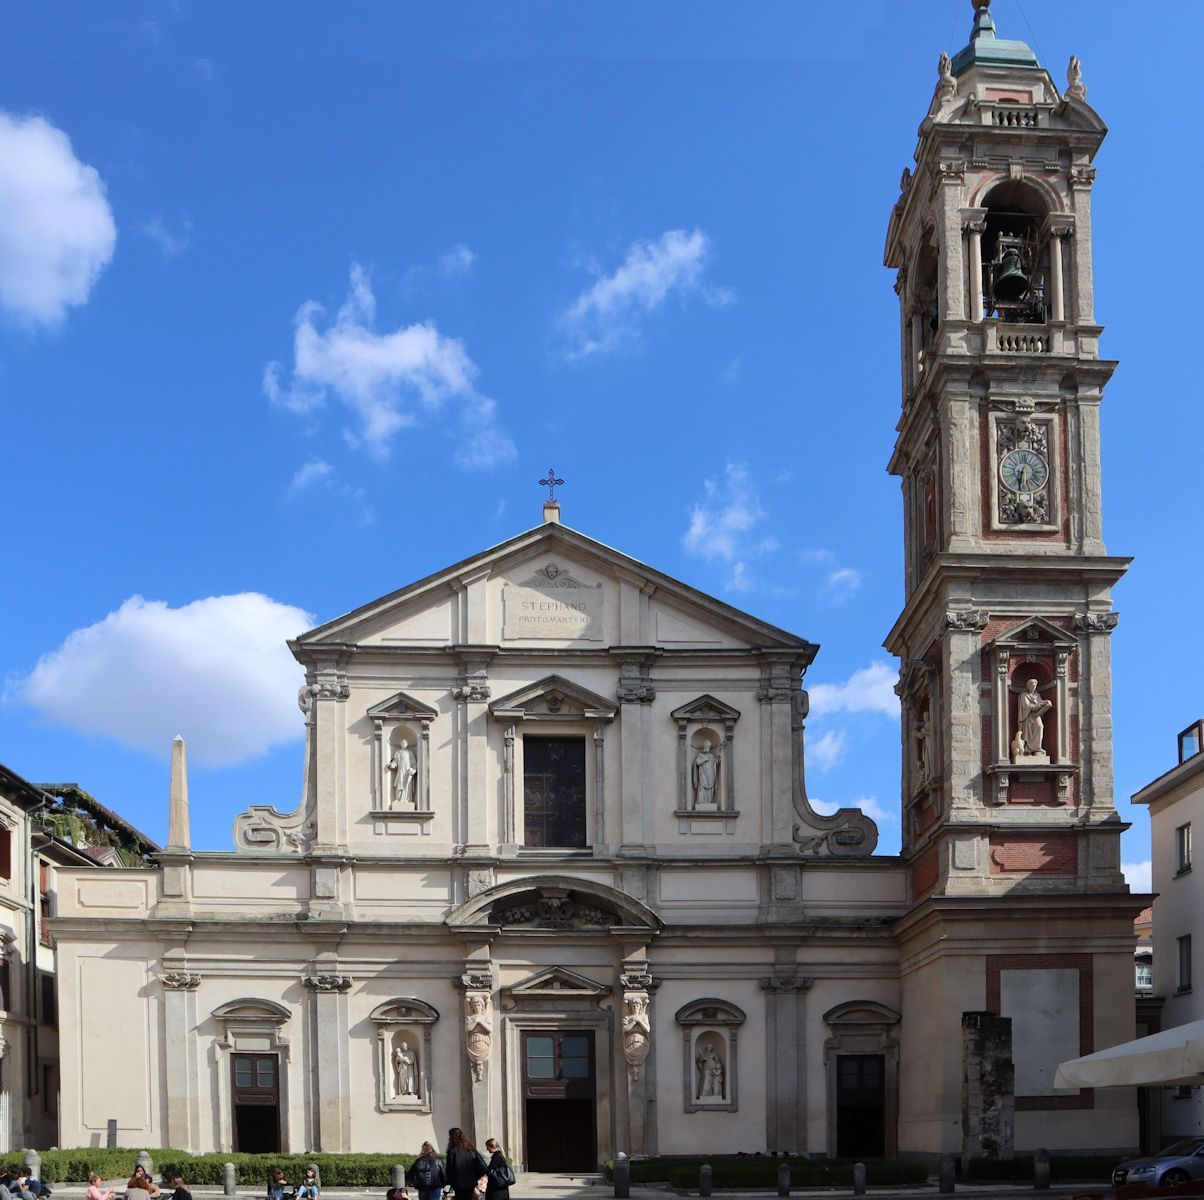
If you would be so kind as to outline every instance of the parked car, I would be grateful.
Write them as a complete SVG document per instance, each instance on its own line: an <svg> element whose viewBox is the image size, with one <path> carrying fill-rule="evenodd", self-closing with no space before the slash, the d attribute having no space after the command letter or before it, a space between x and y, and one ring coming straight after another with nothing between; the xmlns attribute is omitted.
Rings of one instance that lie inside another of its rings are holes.
<svg viewBox="0 0 1204 1200"><path fill-rule="evenodd" d="M1166 1187L1198 1180L1204 1180L1204 1137L1194 1137L1173 1143L1156 1155L1123 1161L1113 1171L1112 1180L1113 1186L1144 1184L1154 1187Z"/></svg>

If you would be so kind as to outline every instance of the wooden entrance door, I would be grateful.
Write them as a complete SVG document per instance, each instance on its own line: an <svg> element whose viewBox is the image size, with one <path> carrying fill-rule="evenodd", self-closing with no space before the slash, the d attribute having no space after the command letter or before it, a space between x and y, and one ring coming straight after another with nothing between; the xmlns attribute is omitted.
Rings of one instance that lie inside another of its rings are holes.
<svg viewBox="0 0 1204 1200"><path fill-rule="evenodd" d="M837 1156L843 1158L883 1157L885 1153L885 1084L884 1055L839 1055L837 1061Z"/></svg>
<svg viewBox="0 0 1204 1200"><path fill-rule="evenodd" d="M235 1053L231 1055L231 1073L234 1150L249 1153L274 1153L280 1150L278 1057L274 1054Z"/></svg>
<svg viewBox="0 0 1204 1200"><path fill-rule="evenodd" d="M526 1031L522 1034L524 1115L527 1170L562 1172L596 1170L596 1087L593 1031L568 1030L564 1031Z"/></svg>

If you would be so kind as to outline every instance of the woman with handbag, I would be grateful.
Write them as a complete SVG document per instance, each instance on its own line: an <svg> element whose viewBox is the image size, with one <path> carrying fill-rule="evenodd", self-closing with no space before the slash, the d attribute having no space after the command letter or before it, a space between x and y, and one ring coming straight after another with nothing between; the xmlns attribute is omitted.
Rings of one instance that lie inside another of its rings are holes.
<svg viewBox="0 0 1204 1200"><path fill-rule="evenodd" d="M453 1192L454 1200L474 1200L484 1194L487 1183L486 1178L487 1162L459 1127L454 1127L449 1131L445 1165L446 1180Z"/></svg>
<svg viewBox="0 0 1204 1200"><path fill-rule="evenodd" d="M505 1157L501 1144L495 1138L486 1141L486 1149L491 1155L486 1171L487 1184L485 1194L486 1200L510 1200L510 1187L516 1183L515 1173Z"/></svg>

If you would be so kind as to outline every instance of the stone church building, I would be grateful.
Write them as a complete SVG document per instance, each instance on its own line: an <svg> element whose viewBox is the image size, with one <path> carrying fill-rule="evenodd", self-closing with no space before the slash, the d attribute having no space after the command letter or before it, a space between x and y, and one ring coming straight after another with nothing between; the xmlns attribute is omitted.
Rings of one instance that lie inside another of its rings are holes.
<svg viewBox="0 0 1204 1200"><path fill-rule="evenodd" d="M1088 104L1076 59L1063 92L1023 43L997 38L986 0L977 0L969 45L940 59L938 85L890 218L885 253L901 303L902 411L890 470L902 480L907 601L886 645L900 659L902 853L876 856L877 828L857 809L821 816L807 803L804 677L818 648L563 525L552 502L541 525L304 634L290 645L307 674L300 697L307 733L301 802L293 813L256 805L237 819L232 853L190 849L183 743L174 752L170 841L155 870L59 871L57 920L62 1076L60 1145L98 1144L115 1117L121 1144L209 1150L410 1150L460 1124L479 1142L496 1135L528 1170L590 1167L614 1154L779 1150L821 1155L977 1153L1013 1130L1012 1096L981 1096L981 1074L1009 1058L1008 1027L981 1014L1010 1018L1015 1150L1114 1151L1138 1143L1132 1094L1054 1089L1056 1063L1133 1037L1132 917L1149 901L1129 895L1121 871L1111 769L1110 590L1127 566L1102 544L1098 406L1115 363L1100 358L1092 295L1090 200L1104 124Z"/></svg>

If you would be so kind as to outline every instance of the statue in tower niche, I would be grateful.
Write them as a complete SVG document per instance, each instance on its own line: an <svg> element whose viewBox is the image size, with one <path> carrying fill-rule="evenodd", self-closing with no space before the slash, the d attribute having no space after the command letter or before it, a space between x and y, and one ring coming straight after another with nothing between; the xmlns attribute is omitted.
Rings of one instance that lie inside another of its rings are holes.
<svg viewBox="0 0 1204 1200"><path fill-rule="evenodd" d="M694 809L716 809L718 805L718 786L720 765L722 760L721 751L715 747L710 739L704 739L692 765L692 781L694 792Z"/></svg>
<svg viewBox="0 0 1204 1200"><path fill-rule="evenodd" d="M917 784L922 785L928 782L932 775L931 758L931 727L929 710L925 710L914 722Z"/></svg>
<svg viewBox="0 0 1204 1200"><path fill-rule="evenodd" d="M403 1040L394 1051L392 1056L395 1079L395 1092L398 1097L414 1097L418 1096L417 1079L417 1055L407 1040Z"/></svg>
<svg viewBox="0 0 1204 1200"><path fill-rule="evenodd" d="M1013 763L1049 763L1049 757L1043 747L1044 733L1044 716L1052 707L1052 701L1040 696L1037 678L1029 678L1018 696L1017 705L1017 730L1011 746Z"/></svg>
<svg viewBox="0 0 1204 1200"><path fill-rule="evenodd" d="M417 772L416 758L404 736L399 742L388 764L388 769L392 775L391 798L391 808L398 809L414 807L414 783Z"/></svg>

